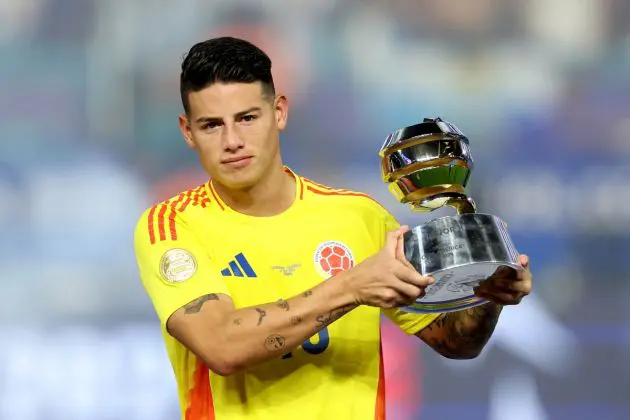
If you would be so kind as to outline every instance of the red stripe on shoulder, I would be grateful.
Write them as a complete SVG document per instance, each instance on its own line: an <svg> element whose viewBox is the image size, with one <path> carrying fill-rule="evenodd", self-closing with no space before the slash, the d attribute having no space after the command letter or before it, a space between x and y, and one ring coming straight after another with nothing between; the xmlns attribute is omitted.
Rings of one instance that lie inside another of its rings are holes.
<svg viewBox="0 0 630 420"><path fill-rule="evenodd" d="M192 199L192 190L190 190L185 193L185 199L178 210L180 212L181 212L185 211L189 204L191 203Z"/></svg>
<svg viewBox="0 0 630 420"><path fill-rule="evenodd" d="M210 203L210 199L208 198L206 189L204 188L199 195L200 203L201 207L204 208Z"/></svg>
<svg viewBox="0 0 630 420"><path fill-rule="evenodd" d="M185 415L185 420L214 420L215 418L213 399L212 395L208 368L202 363L198 361L193 377L193 386L189 392L189 400Z"/></svg>
<svg viewBox="0 0 630 420"><path fill-rule="evenodd" d="M168 237L174 241L178 239L176 215L182 213L191 205L195 206L199 205L204 208L211 202L207 197L205 190L205 183L200 186L181 193L173 199L167 200L152 207L149 212L148 218L150 243L154 244L158 241L165 241ZM157 222L157 235L155 231Z"/></svg>
<svg viewBox="0 0 630 420"><path fill-rule="evenodd" d="M168 205L169 201L167 199L167 201L162 204L161 203L160 209L158 213L158 230L160 241L162 241L166 240L165 219L165 215L167 210L169 206Z"/></svg>
<svg viewBox="0 0 630 420"><path fill-rule="evenodd" d="M175 219L177 211L177 206L183 201L186 196L186 193L181 193L175 201L170 205L169 224L169 230L171 238L173 241L177 240L177 235L176 224Z"/></svg>
<svg viewBox="0 0 630 420"><path fill-rule="evenodd" d="M193 190L192 191L192 205L194 206L198 206L199 204L199 198L200 188L198 187Z"/></svg>
<svg viewBox="0 0 630 420"><path fill-rule="evenodd" d="M154 216L157 206L153 206L150 210L148 214L148 227L150 243L155 245L156 240L155 236L154 223Z"/></svg>

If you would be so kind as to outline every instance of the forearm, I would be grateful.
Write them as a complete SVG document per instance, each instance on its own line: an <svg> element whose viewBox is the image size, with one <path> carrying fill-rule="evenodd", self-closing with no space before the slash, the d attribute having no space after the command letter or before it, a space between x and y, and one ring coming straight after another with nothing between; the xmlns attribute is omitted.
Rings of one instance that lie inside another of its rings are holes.
<svg viewBox="0 0 630 420"><path fill-rule="evenodd" d="M436 351L447 358L460 359L469 359L478 356L493 333L503 307L491 302L470 309L444 314L439 317L418 335Z"/></svg>
<svg viewBox="0 0 630 420"><path fill-rule="evenodd" d="M211 340L215 348L210 351L220 351L229 357L231 370L242 370L282 355L296 347L331 323L356 307L350 295L343 290L341 275L287 300L280 299L276 302L236 309L225 316L220 328L216 329L221 340ZM222 348L216 348L217 344Z"/></svg>

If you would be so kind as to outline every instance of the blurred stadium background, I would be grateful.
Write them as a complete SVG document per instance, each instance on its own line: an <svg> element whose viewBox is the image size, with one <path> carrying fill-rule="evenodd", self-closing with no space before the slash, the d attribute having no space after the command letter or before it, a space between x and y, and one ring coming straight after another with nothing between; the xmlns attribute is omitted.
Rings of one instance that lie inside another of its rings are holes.
<svg viewBox="0 0 630 420"><path fill-rule="evenodd" d="M503 216L520 251L531 255L536 292L519 307L506 309L492 341L479 360L446 361L386 324L384 328L390 419L472 419L509 420L630 418L630 145L630 3L626 0L342 0L185 0L1 0L0 5L0 288L0 419L5 420L167 420L179 418L174 384L154 313L137 276L132 246L132 229L141 211L152 203L204 180L195 157L181 141L176 122L180 107L178 84L180 58L195 41L227 33L259 43L272 56L278 87L291 97L290 125L282 139L287 163L295 170L320 182L371 192L405 223L418 224L434 215L415 215L394 200L380 180L377 151L388 132L436 115L458 125L471 139L476 166L469 188L481 211Z"/></svg>

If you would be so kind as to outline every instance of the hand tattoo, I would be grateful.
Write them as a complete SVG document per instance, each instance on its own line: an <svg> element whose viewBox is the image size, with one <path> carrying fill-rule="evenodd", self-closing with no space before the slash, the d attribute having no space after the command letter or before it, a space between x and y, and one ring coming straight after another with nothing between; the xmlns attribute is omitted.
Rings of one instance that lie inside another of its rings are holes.
<svg viewBox="0 0 630 420"><path fill-rule="evenodd" d="M234 319L233 323L236 325L241 325L242 321L242 318L237 318L235 319Z"/></svg>
<svg viewBox="0 0 630 420"><path fill-rule="evenodd" d="M301 317L297 316L293 316L292 318L291 316L291 325L296 325L302 322L302 321Z"/></svg>
<svg viewBox="0 0 630 420"><path fill-rule="evenodd" d="M189 303L184 306L184 314L191 314L198 313L206 302L212 300L219 300L218 294L209 294L196 299Z"/></svg>
<svg viewBox="0 0 630 420"><path fill-rule="evenodd" d="M255 308L259 315L258 323L257 324L258 326L261 325L263 319L266 315L266 311L259 308Z"/></svg>
<svg viewBox="0 0 630 420"><path fill-rule="evenodd" d="M279 299L276 303L278 307L280 307L282 310L287 311L291 308L289 308L289 303L283 299Z"/></svg>

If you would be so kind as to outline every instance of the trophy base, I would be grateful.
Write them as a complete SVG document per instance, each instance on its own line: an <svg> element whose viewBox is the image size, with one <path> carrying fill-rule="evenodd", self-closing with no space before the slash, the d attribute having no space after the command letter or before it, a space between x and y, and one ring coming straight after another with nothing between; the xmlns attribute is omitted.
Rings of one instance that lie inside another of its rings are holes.
<svg viewBox="0 0 630 420"><path fill-rule="evenodd" d="M425 295L413 304L399 309L407 312L418 313L441 313L457 311L486 303L488 302L475 296L473 290L479 283L490 276L501 266L507 266L519 270L523 270L518 261L518 254L508 234L505 223L496 216L484 214L469 213L435 219L412 229L405 234L405 256L419 273L431 276L437 281L428 287Z"/></svg>

